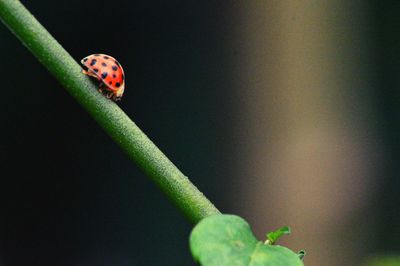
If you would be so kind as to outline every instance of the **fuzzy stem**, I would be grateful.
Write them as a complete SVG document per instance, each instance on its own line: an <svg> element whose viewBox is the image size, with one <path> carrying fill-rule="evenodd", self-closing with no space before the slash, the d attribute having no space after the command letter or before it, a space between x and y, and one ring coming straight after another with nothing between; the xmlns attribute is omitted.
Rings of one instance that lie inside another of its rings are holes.
<svg viewBox="0 0 400 266"><path fill-rule="evenodd" d="M207 216L219 213L217 209L189 180L155 145L115 103L107 99L97 91L97 87L86 76L81 73L82 69L78 64L18 0L0 0L0 17L3 22L22 42L49 71L86 110L97 122L128 155L135 162L183 213L189 220L195 223Z"/></svg>

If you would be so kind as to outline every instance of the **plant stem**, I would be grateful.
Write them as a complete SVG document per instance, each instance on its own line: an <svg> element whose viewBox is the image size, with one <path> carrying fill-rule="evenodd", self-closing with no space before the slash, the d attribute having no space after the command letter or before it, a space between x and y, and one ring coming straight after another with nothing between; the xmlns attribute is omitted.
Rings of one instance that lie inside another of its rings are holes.
<svg viewBox="0 0 400 266"><path fill-rule="evenodd" d="M156 184L190 221L196 223L206 216L219 213L216 208L188 179L155 145L115 103L107 99L97 91L97 87L86 76L81 73L81 68L77 63L18 0L0 0L0 18L8 27L66 89L73 96L128 155Z"/></svg>

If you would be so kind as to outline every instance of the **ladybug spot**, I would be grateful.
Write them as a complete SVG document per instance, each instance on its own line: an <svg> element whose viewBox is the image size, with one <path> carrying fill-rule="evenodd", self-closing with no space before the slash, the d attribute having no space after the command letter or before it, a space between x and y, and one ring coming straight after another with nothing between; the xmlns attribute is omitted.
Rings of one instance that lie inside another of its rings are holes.
<svg viewBox="0 0 400 266"><path fill-rule="evenodd" d="M114 74L111 76L114 78L116 78L116 75Z"/></svg>
<svg viewBox="0 0 400 266"><path fill-rule="evenodd" d="M117 71L118 67L115 65L113 65L112 68L114 71Z"/></svg>
<svg viewBox="0 0 400 266"><path fill-rule="evenodd" d="M107 84L112 85L112 81L111 81Z"/></svg>
<svg viewBox="0 0 400 266"><path fill-rule="evenodd" d="M97 60L96 59L92 59L91 64L90 62L90 66L92 66L96 64Z"/></svg>
<svg viewBox="0 0 400 266"><path fill-rule="evenodd" d="M89 58L84 58L83 60L85 63L88 59Z"/></svg>
<svg viewBox="0 0 400 266"><path fill-rule="evenodd" d="M104 62L102 62L102 66L106 67L108 65Z"/></svg>
<svg viewBox="0 0 400 266"><path fill-rule="evenodd" d="M104 59L109 59L109 57L108 56L104 56Z"/></svg>
<svg viewBox="0 0 400 266"><path fill-rule="evenodd" d="M97 70L99 69L95 68L92 70L97 73L99 71Z"/></svg>
<svg viewBox="0 0 400 266"><path fill-rule="evenodd" d="M120 83L118 82L117 81L115 85L117 86L115 87L120 87Z"/></svg>
<svg viewBox="0 0 400 266"><path fill-rule="evenodd" d="M109 74L107 72L103 72L101 76L104 80L107 76Z"/></svg>

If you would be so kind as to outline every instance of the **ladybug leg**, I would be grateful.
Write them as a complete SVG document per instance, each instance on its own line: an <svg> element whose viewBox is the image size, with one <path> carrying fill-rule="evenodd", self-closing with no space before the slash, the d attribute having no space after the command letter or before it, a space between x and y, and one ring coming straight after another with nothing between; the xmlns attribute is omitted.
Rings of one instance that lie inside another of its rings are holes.
<svg viewBox="0 0 400 266"><path fill-rule="evenodd" d="M111 92L107 92L106 94L106 98L111 99L113 97L113 93Z"/></svg>
<svg viewBox="0 0 400 266"><path fill-rule="evenodd" d="M102 81L99 85L99 87L98 91L104 95L107 99L109 99L113 98L113 94L114 96L113 92L108 91L105 87L104 83Z"/></svg>
<svg viewBox="0 0 400 266"><path fill-rule="evenodd" d="M102 82L99 83L99 87L98 91L103 94L104 94L104 89L103 91L104 85L104 83Z"/></svg>
<svg viewBox="0 0 400 266"><path fill-rule="evenodd" d="M99 77L96 76L96 74L89 70L90 71L82 70L82 73L89 76L93 77L100 80Z"/></svg>
<svg viewBox="0 0 400 266"><path fill-rule="evenodd" d="M120 101L121 99L121 97L117 97L116 95L113 95L112 98L114 101Z"/></svg>

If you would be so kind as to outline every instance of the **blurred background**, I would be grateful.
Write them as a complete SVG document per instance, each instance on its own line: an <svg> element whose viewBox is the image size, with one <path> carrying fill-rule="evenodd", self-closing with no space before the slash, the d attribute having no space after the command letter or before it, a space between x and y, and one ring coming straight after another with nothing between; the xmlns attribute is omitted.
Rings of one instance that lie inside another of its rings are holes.
<svg viewBox="0 0 400 266"><path fill-rule="evenodd" d="M400 201L399 154L400 107L398 103L400 60L400 1L315 0L191 1L105 1L93 0L46 1L21 1L77 61L92 53L105 53L116 57L124 67L126 78L126 93L119 105L160 148L222 212L239 214L249 221L257 237L265 239L264 233L286 225L292 226L293 234L280 242L295 251L306 248L305 264L311 266L362 265L368 257L378 254L396 254L400 249ZM161 193L136 167L2 23L0 29L0 50L3 96L1 106L0 177L0 265L193 265L188 246L188 238L192 227Z"/></svg>

